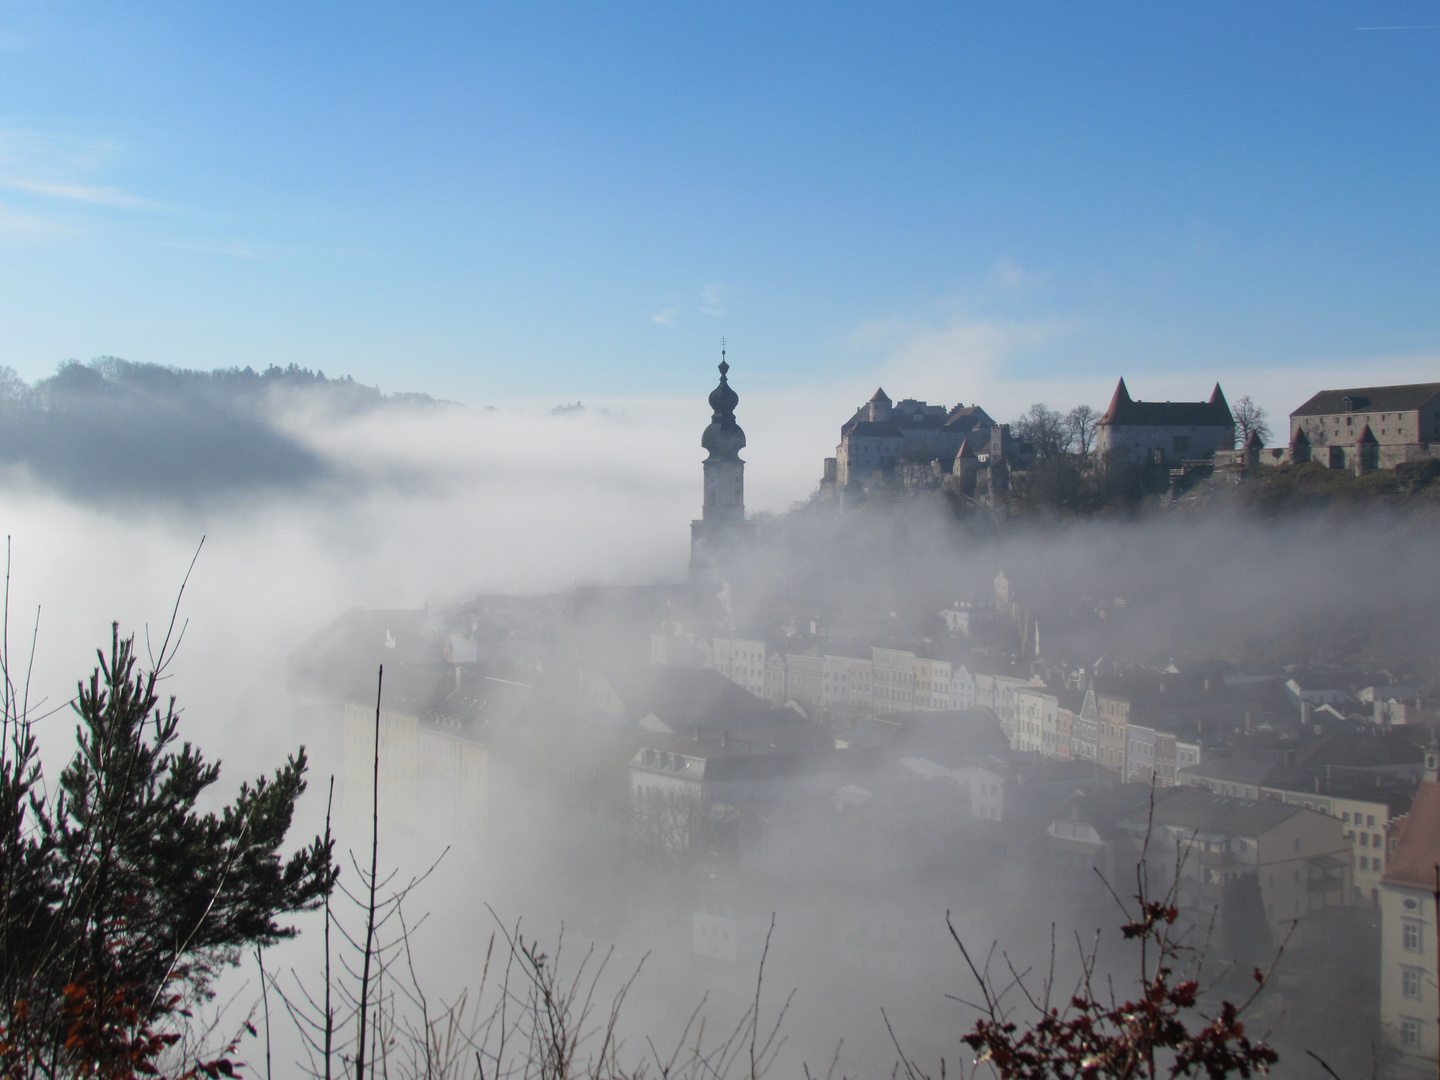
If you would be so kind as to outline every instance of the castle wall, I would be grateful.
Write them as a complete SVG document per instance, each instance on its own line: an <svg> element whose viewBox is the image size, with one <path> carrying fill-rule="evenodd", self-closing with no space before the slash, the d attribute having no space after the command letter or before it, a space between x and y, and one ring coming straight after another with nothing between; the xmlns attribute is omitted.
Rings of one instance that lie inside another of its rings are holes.
<svg viewBox="0 0 1440 1080"><path fill-rule="evenodd" d="M1440 439L1440 421L1433 418L1438 412L1433 402L1420 408L1398 412L1356 411L1316 415L1294 416L1290 418L1290 443L1302 429L1313 446L1330 445L1353 445L1365 426L1369 425L1372 435L1383 450L1390 447L1421 446Z"/></svg>
<svg viewBox="0 0 1440 1080"><path fill-rule="evenodd" d="M842 489L854 479L858 481L879 470L893 467L905 449L906 439L902 436L848 436L837 446L836 463L837 482Z"/></svg>
<svg viewBox="0 0 1440 1080"><path fill-rule="evenodd" d="M1337 468L1355 467L1359 435L1368 424L1375 443L1373 467L1392 468L1401 463L1440 458L1440 441L1422 441L1440 433L1434 421L1427 419L1433 407L1428 404L1425 408L1400 412L1357 412L1291 417L1290 444L1303 431L1311 446L1311 460Z"/></svg>
<svg viewBox="0 0 1440 1080"><path fill-rule="evenodd" d="M1210 458L1218 451L1233 449L1234 428L1222 426L1170 426L1102 425L1097 432L1095 449L1098 456L1104 461L1128 461L1140 464L1153 464L1156 451L1160 453L1164 465L1178 465L1180 461Z"/></svg>

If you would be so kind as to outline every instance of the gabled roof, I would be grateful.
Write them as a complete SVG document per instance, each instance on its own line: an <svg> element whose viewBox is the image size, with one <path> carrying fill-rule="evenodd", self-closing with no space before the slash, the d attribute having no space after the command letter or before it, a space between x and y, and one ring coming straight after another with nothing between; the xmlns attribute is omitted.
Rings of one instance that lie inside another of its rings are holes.
<svg viewBox="0 0 1440 1080"><path fill-rule="evenodd" d="M672 732L715 732L753 726L779 726L797 719L791 710L777 710L713 670L645 666L608 671L603 678L622 704L627 715L638 722L651 715Z"/></svg>
<svg viewBox="0 0 1440 1080"><path fill-rule="evenodd" d="M1440 382L1389 386L1326 390L1320 391L1289 415L1293 417L1335 414L1351 411L1407 411L1419 409L1440 396ZM1350 408L1345 404L1349 398Z"/></svg>
<svg viewBox="0 0 1440 1080"><path fill-rule="evenodd" d="M992 427L996 426L992 418L978 405L962 406L957 406L945 417L945 426L952 429L969 431L979 427Z"/></svg>
<svg viewBox="0 0 1440 1080"><path fill-rule="evenodd" d="M1182 776L1227 782L1243 783L1257 786L1268 782L1283 771L1283 759L1281 753L1269 752L1258 756L1209 759L1197 765L1186 767L1180 770Z"/></svg>
<svg viewBox="0 0 1440 1080"><path fill-rule="evenodd" d="M1431 891L1435 886L1436 865L1440 863L1440 782L1425 781L1420 784L1409 814L1397 825L1398 839L1396 849L1390 857L1382 883Z"/></svg>
<svg viewBox="0 0 1440 1080"><path fill-rule="evenodd" d="M1214 795L1201 789L1180 787L1169 789L1164 794L1157 794L1154 812L1154 824L1191 831L1231 836L1258 837L1299 813L1306 813L1303 807L1272 800L1248 800Z"/></svg>
<svg viewBox="0 0 1440 1080"><path fill-rule="evenodd" d="M1207 402L1153 402L1139 401L1131 398L1123 378L1121 378L1107 410L1099 422L1102 426L1203 427L1233 427L1233 418L1218 382Z"/></svg>

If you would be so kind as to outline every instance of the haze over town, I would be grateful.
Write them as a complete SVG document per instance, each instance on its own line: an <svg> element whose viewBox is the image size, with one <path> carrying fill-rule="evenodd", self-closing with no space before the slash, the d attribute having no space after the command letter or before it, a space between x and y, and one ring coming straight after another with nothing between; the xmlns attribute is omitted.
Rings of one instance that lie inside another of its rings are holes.
<svg viewBox="0 0 1440 1080"><path fill-rule="evenodd" d="M0 517L9 545L7 672L26 685L49 798L77 743L72 698L116 624L155 650L177 606L185 636L160 685L182 708L180 733L225 769L199 806L217 810L304 744L311 773L285 851L325 830L330 779L342 888L362 889L375 811L380 865L427 878L406 898L406 934L389 923L382 1028L412 1054L415 1010L478 988L495 933L522 931L570 972L595 942L605 1001L642 965L619 1021L627 1077L707 1032L782 1024L770 1075L860 1076L974 1065L975 985L951 937L1038 971L1077 932L1129 993L1136 957L1117 931L1141 863L1205 965L1200 1010L1250 995L1249 970L1267 972L1245 1023L1280 1054L1277 1075L1317 1075L1312 1050L1343 1075L1417 1076L1436 1067L1437 920L1426 876L1439 860L1440 354L1435 29L1430 5L1384 1L1324 8L999 5L428 6L11 5L0 10ZM292 1011L325 969L328 919L311 906L263 956L277 999L262 999L255 950L225 952L214 999L195 998L253 1075L327 1075ZM491 1080L525 1072L474 1016L465 1022ZM396 1075L476 1075L471 1058L421 1066L395 1049ZM347 1011L334 1068L350 1076L359 1028ZM264 1002L264 1038L240 1023ZM767 1071L724 1054L730 1076Z"/></svg>

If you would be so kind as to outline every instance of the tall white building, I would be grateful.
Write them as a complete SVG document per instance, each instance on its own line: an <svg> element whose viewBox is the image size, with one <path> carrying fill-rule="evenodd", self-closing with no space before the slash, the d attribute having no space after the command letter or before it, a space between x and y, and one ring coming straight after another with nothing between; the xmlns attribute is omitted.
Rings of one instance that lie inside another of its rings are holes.
<svg viewBox="0 0 1440 1080"><path fill-rule="evenodd" d="M1409 814L1398 822L1380 890L1381 928L1381 1022L1388 1045L1399 1054L1396 1075L1434 1076L1440 1050L1437 1038L1437 929L1435 894L1440 854L1440 753L1433 741L1425 759L1425 772Z"/></svg>

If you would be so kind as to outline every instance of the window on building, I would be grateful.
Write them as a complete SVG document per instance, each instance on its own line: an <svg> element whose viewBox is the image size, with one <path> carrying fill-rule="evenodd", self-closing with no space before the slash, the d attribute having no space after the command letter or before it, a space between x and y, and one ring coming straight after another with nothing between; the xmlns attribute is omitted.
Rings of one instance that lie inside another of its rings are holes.
<svg viewBox="0 0 1440 1080"><path fill-rule="evenodd" d="M1371 815L1367 815L1367 827L1371 828L1375 828L1375 819L1373 814Z"/></svg>
<svg viewBox="0 0 1440 1080"><path fill-rule="evenodd" d="M1372 858L1372 870L1376 872L1381 872L1383 869L1383 861L1379 858Z"/></svg>
<svg viewBox="0 0 1440 1080"><path fill-rule="evenodd" d="M1406 951L1417 952L1421 950L1421 925L1418 921L1402 920L1402 948Z"/></svg>
<svg viewBox="0 0 1440 1080"><path fill-rule="evenodd" d="M1350 816L1349 812L1344 812L1342 815L1342 822L1348 824L1350 821Z"/></svg>
<svg viewBox="0 0 1440 1080"><path fill-rule="evenodd" d="M1400 1030L1401 1042L1408 1047L1420 1047L1420 1022L1414 1018L1405 1017L1401 1019Z"/></svg>
<svg viewBox="0 0 1440 1080"><path fill-rule="evenodd" d="M1359 844L1363 847L1368 846L1368 834L1362 832L1359 835Z"/></svg>
<svg viewBox="0 0 1440 1080"><path fill-rule="evenodd" d="M1372 846L1378 848L1382 846L1382 841L1379 834L1372 834Z"/></svg>
<svg viewBox="0 0 1440 1080"><path fill-rule="evenodd" d="M1365 856L1359 856L1359 870L1368 870L1368 858Z"/></svg>

